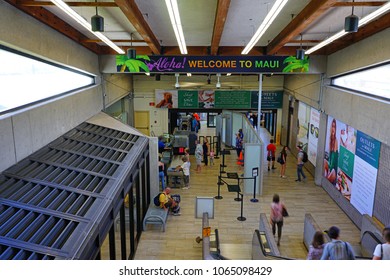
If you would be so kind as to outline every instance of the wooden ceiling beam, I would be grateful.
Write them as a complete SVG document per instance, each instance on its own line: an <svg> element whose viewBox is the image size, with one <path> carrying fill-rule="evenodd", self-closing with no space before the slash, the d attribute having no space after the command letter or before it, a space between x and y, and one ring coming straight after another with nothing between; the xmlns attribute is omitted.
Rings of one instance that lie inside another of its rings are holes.
<svg viewBox="0 0 390 280"><path fill-rule="evenodd" d="M335 7L352 7L352 6L356 7L360 7L365 6L365 7L376 6L381 6L389 2L385 1L367 1L365 2L337 2L332 6Z"/></svg>
<svg viewBox="0 0 390 280"><path fill-rule="evenodd" d="M125 39L118 39L116 40L109 40L112 41L114 43L145 43L145 41L143 40L133 40L127 39L129 40ZM84 42L91 43L103 43L103 41L99 39L87 39L85 40L84 41Z"/></svg>
<svg viewBox="0 0 390 280"><path fill-rule="evenodd" d="M231 1L232 0L218 0L215 18L213 33L211 43L211 49L210 51L211 55L217 55L219 46L227 17L228 12Z"/></svg>
<svg viewBox="0 0 390 280"><path fill-rule="evenodd" d="M135 0L115 0L115 2L136 30L148 45L154 54L161 54L161 48L160 44L147 23L144 18L141 12L135 2Z"/></svg>
<svg viewBox="0 0 390 280"><path fill-rule="evenodd" d="M236 46L220 46L218 51L218 55L223 56L238 56L247 57L247 55L241 55L242 47ZM205 46L189 46L187 48L189 55L210 56L209 48ZM284 56L289 55L296 55L296 46L286 46L279 49L276 55ZM171 56L182 55L178 46L164 46L164 55ZM152 51L148 46L133 46L137 53L147 55L156 55ZM249 55L252 56L258 56L265 55L265 51L266 47L254 47L251 51ZM107 55L115 55L116 53L114 50L107 46L101 46L102 53L100 54ZM323 54L323 50L319 50L318 54Z"/></svg>
<svg viewBox="0 0 390 280"><path fill-rule="evenodd" d="M118 7L116 3L114 2L67 2L65 3L69 6L78 7ZM49 1L30 1L18 0L17 3L22 6L33 7L49 6L53 6L55 5L53 2Z"/></svg>
<svg viewBox="0 0 390 280"><path fill-rule="evenodd" d="M89 38L83 34L61 19L46 9L41 7L30 7L24 6L19 4L19 1L15 0L4 0L18 9L31 16L37 20L50 27L69 38L88 49L94 53L99 54L101 50L99 45L95 43L89 43L84 41Z"/></svg>
<svg viewBox="0 0 390 280"><path fill-rule="evenodd" d="M288 42L297 36L313 22L321 16L325 12L335 4L339 0L318 0L316 1L312 0L279 34L268 44L267 50L267 54L271 55L274 54Z"/></svg>

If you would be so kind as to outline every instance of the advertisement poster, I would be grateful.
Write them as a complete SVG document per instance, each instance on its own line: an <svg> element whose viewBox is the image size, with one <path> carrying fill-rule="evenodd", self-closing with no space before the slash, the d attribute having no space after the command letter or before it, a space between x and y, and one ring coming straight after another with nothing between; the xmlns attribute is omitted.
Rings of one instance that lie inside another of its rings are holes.
<svg viewBox="0 0 390 280"><path fill-rule="evenodd" d="M325 148L324 171L324 175L343 195L343 196L349 200L351 199L351 193L353 177L353 173L355 153L356 133L354 128L339 121L328 115L327 131Z"/></svg>
<svg viewBox="0 0 390 280"><path fill-rule="evenodd" d="M309 129L308 150L308 159L315 167L316 165L317 151L318 141L319 129L320 117L320 113L317 109L311 108L310 117Z"/></svg>
<svg viewBox="0 0 390 280"><path fill-rule="evenodd" d="M381 143L375 139L328 115L328 117L324 164L324 175L361 214L365 214L372 215L375 192Z"/></svg>
<svg viewBox="0 0 390 280"><path fill-rule="evenodd" d="M283 98L284 92L282 91L262 91L261 100L261 108L266 109L277 109L282 108L283 102ZM258 97L259 92L257 91L251 91L251 108L253 109L257 109L258 107L258 101L259 95Z"/></svg>
<svg viewBox="0 0 390 280"><path fill-rule="evenodd" d="M186 109L198 108L198 91L190 90L179 90L178 93L178 108L188 108Z"/></svg>
<svg viewBox="0 0 390 280"><path fill-rule="evenodd" d="M199 108L207 108L205 109L214 108L215 106L215 91L213 90L199 90L198 93L198 100Z"/></svg>
<svg viewBox="0 0 390 280"><path fill-rule="evenodd" d="M308 152L308 142L309 132L310 112L310 107L305 104L301 102L299 102L298 113L298 126L297 141L297 145L302 145L305 152Z"/></svg>
<svg viewBox="0 0 390 280"><path fill-rule="evenodd" d="M375 192L378 168L380 149L381 143L375 139L359 131L357 133L355 164L353 173L354 177L351 200L351 204L362 214L367 214L372 216L373 207Z"/></svg>
<svg viewBox="0 0 390 280"><path fill-rule="evenodd" d="M174 108L178 108L178 91L176 90L156 90L155 92L155 96L156 108L167 108L169 109Z"/></svg>

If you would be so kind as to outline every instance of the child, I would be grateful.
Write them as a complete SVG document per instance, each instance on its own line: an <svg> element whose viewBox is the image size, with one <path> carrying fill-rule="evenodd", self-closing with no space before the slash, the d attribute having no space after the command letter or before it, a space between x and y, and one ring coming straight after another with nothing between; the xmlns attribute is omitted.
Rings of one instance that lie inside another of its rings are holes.
<svg viewBox="0 0 390 280"><path fill-rule="evenodd" d="M183 189L187 189L191 188L189 186L190 166L190 162L188 161L186 156L183 156L182 158L183 164L176 167L176 171L182 170L184 174L184 179L185 187L183 187Z"/></svg>
<svg viewBox="0 0 390 280"><path fill-rule="evenodd" d="M187 161L190 162L190 152L189 148L185 148L185 154L183 154L187 157Z"/></svg>
<svg viewBox="0 0 390 280"><path fill-rule="evenodd" d="M215 154L213 150L211 150L209 154L210 164L210 165L214 165L214 160Z"/></svg>

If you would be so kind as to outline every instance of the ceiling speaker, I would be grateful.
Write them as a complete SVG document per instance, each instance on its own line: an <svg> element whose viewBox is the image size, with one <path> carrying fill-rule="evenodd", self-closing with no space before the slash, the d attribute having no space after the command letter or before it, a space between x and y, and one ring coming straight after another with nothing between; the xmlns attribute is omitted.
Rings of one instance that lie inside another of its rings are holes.
<svg viewBox="0 0 390 280"><path fill-rule="evenodd" d="M91 17L91 21L92 31L96 32L96 31L100 32L104 32L104 19L103 17L96 14L97 15L95 15Z"/></svg>
<svg viewBox="0 0 390 280"><path fill-rule="evenodd" d="M296 59L300 60L304 60L305 56L305 50L303 49L297 49L296 52Z"/></svg>
<svg viewBox="0 0 390 280"><path fill-rule="evenodd" d="M127 57L130 59L136 59L136 50L132 48L128 48L130 49L127 49Z"/></svg>
<svg viewBox="0 0 390 280"><path fill-rule="evenodd" d="M344 28L345 32L356 32L358 31L358 27L359 19L357 16L352 14L352 15L349 16L345 18L345 24Z"/></svg>

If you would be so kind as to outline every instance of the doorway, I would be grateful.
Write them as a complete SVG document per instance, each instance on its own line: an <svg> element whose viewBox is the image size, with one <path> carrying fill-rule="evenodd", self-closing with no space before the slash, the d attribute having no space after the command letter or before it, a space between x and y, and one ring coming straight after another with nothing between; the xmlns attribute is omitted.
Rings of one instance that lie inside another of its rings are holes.
<svg viewBox="0 0 390 280"><path fill-rule="evenodd" d="M152 136L150 134L149 124L150 120L149 111L135 111L134 118L134 122L135 128L141 132L142 133L148 136Z"/></svg>

